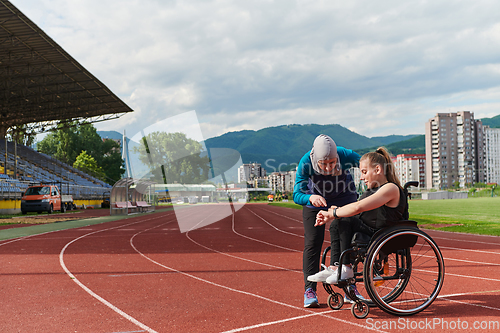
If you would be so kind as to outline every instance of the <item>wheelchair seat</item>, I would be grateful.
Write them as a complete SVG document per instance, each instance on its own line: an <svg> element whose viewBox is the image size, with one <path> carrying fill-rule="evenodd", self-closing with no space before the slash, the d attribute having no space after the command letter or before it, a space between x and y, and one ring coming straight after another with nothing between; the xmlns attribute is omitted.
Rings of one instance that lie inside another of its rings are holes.
<svg viewBox="0 0 500 333"><path fill-rule="evenodd" d="M351 242L351 246L356 247L366 247L369 245L371 238L369 235L361 232L355 232L352 238Z"/></svg>
<svg viewBox="0 0 500 333"><path fill-rule="evenodd" d="M351 240L351 246L362 247L367 247L374 240L378 238L381 234L405 227L412 227L418 229L417 222L410 220L403 220L396 223L396 224L390 227L379 229L373 236L360 232L355 232ZM414 245L413 240L408 240L401 243L402 248L410 247Z"/></svg>

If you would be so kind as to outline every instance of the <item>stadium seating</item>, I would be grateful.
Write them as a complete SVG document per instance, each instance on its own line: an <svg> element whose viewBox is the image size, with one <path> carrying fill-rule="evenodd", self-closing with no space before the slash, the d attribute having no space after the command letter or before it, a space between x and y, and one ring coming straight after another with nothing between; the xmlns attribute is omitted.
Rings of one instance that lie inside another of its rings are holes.
<svg viewBox="0 0 500 333"><path fill-rule="evenodd" d="M109 192L112 186L73 167L57 160L45 154L39 153L31 148L23 145L17 145L17 169L18 179L14 179L13 172L15 163L14 156L14 144L8 141L8 158L7 160L8 168L7 176L4 171L5 155L5 141L0 139L0 196L7 197L19 197L30 184L45 183L54 183L60 186L62 194L72 194L74 199L97 199L102 197L105 192Z"/></svg>

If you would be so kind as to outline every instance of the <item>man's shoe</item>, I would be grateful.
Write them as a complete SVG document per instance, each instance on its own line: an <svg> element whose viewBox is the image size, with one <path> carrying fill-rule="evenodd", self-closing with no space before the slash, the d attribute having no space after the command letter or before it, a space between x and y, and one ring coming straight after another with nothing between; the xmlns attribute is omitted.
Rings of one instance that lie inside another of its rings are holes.
<svg viewBox="0 0 500 333"><path fill-rule="evenodd" d="M354 274L352 268L346 265L342 265L341 278L342 280L354 277ZM331 284L337 284L338 280L338 274L336 269L335 272L326 279L326 283Z"/></svg>
<svg viewBox="0 0 500 333"><path fill-rule="evenodd" d="M322 266L324 269L313 275L308 276L307 279L308 281L313 282L326 282L327 278L333 274L335 271L336 273L336 269L333 269L322 264Z"/></svg>
<svg viewBox="0 0 500 333"><path fill-rule="evenodd" d="M318 307L319 305L316 293L312 288L308 288L305 292L304 297L304 307L308 308L311 307Z"/></svg>

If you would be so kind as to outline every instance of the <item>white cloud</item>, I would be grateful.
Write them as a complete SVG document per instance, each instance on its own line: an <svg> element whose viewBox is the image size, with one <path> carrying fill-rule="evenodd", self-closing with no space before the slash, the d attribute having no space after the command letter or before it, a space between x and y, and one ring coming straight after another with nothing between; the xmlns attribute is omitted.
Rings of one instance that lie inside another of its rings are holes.
<svg viewBox="0 0 500 333"><path fill-rule="evenodd" d="M497 18L500 6L497 1L406 1L387 0L374 2L358 1L246 1L149 1L124 0L119 3L109 0L12 0L12 2L73 56L136 111L120 119L98 124L101 129L133 132L133 128L145 128L156 120L193 110L197 111L205 137L215 136L231 130L253 129L290 123L337 123L368 136L395 134L423 133L425 122L437 112L458 111L465 107L479 113L475 116L499 114L500 62L500 25Z"/></svg>

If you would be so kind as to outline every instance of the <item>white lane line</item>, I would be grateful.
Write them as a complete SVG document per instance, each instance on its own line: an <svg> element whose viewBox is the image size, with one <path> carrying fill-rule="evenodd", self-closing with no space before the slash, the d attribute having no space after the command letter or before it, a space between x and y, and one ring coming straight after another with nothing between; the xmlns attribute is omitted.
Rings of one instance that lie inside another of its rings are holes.
<svg viewBox="0 0 500 333"><path fill-rule="evenodd" d="M235 230L234 215L233 213L232 224L232 231L237 235L250 240L264 244L274 247L282 249L293 252L303 252L298 250L277 245L272 243L267 242L254 238L244 235L240 233ZM252 213L260 218L277 230L276 227L273 226L259 216L254 213L247 208ZM294 234L290 233L288 233L292 235ZM284 232L287 233L289 232Z"/></svg>
<svg viewBox="0 0 500 333"><path fill-rule="evenodd" d="M227 290L233 292L256 298L271 303L313 314L344 323L360 327L366 329L366 326L345 320L329 316L325 314L316 312L292 305L274 300L269 298L248 292L241 290L236 289L207 280L188 273L183 272L171 267L164 265L157 261L149 257L138 250L135 246L133 242L134 238L138 235L144 232L154 229L155 227L138 232L130 238L130 244L133 249L139 254L146 259L157 265L166 269L180 274L207 284ZM379 332L384 332L379 330L368 328L369 329ZM325 313L329 313L329 311ZM234 220L234 214L233 217Z"/></svg>
<svg viewBox="0 0 500 333"><path fill-rule="evenodd" d="M457 242L464 242L480 244L493 245L497 245L497 247L500 243L500 237L498 236L487 235L473 234L459 233L447 231L430 229L424 229L426 233L434 233L432 232L440 233L444 233L448 235L452 234L456 234L465 236L469 236L479 238L484 238L489 240L493 239L498 241L495 243L491 243L479 240L461 239L436 236L431 238L436 239L448 240L456 243Z"/></svg>
<svg viewBox="0 0 500 333"><path fill-rule="evenodd" d="M27 236L25 236L6 241L7 242L0 243L0 246L6 245L12 243L19 241L28 239L33 237L38 236L44 235L61 231L64 231L62 230L55 230L51 231L45 232L39 234L35 234Z"/></svg>
<svg viewBox="0 0 500 333"><path fill-rule="evenodd" d="M111 303L95 293L76 278L69 270L66 266L64 260L64 253L69 246L79 240L90 235L110 230L122 228L122 227L153 220L159 218L163 218L164 216L156 217L152 218L127 224L105 229L100 230L85 234L71 241L64 246L59 255L59 261L61 266L66 273L73 281L90 295L111 309L118 314L144 330L150 333L159 333L118 308Z"/></svg>
<svg viewBox="0 0 500 333"><path fill-rule="evenodd" d="M479 261L466 260L462 259L458 259L445 257L443 255L444 260L447 261L456 261L469 263L482 266L500 266L500 264L498 263L491 263ZM428 256L424 256L427 257L434 258L436 257Z"/></svg>
<svg viewBox="0 0 500 333"><path fill-rule="evenodd" d="M331 313L336 311L334 310L330 310L323 312L319 313L309 314L301 316L289 318L286 319L269 322L254 325L240 328L234 329L228 331L220 332L223 333L233 333L240 332L272 325L284 323L315 316L323 315L327 313Z"/></svg>
<svg viewBox="0 0 500 333"><path fill-rule="evenodd" d="M496 290L492 291L485 291L477 292L461 293L446 295L436 297L439 299L443 299L447 301L473 306L475 306L492 310L500 311L500 308L497 308L479 304L475 304L473 303L460 301L449 299L450 297L467 296L488 293L495 293L500 292L500 290Z"/></svg>
<svg viewBox="0 0 500 333"><path fill-rule="evenodd" d="M440 249L449 249L457 251L465 251L482 253L489 254L500 254L500 253L496 252L478 250L458 248L442 246L439 246ZM447 272L444 274L451 276L464 277L497 282L498 279L487 278L476 276L470 276L451 273ZM479 262L452 258L444 257L445 261L457 261L471 263L477 263ZM481 262L480 265L486 265L499 266L500 264L492 263L485 263ZM255 213L250 211L255 215L269 224L274 228L277 229L277 228L273 226ZM469 242L484 244L484 242L470 241ZM275 214L279 216L288 217L269 211L270 212ZM452 240L448 238L436 237L441 239ZM494 245L500 245L496 244L488 243ZM250 209L247 207L248 211ZM445 231L440 231L443 232ZM491 237L493 236L488 236Z"/></svg>
<svg viewBox="0 0 500 333"><path fill-rule="evenodd" d="M471 279L476 279L483 280L487 281L500 282L500 279L486 278L485 277L473 276L458 274L451 273L447 272L445 272L445 277L448 276L452 276L464 278Z"/></svg>
<svg viewBox="0 0 500 333"><path fill-rule="evenodd" d="M240 260L250 262L255 264L262 265L267 267L289 271L296 273L303 273L300 271L294 270L274 265L268 264L237 256L224 252L222 252L206 246L198 242L191 238L192 237L188 234L193 230L190 230L186 232L186 237L192 242L201 247L219 254L223 255ZM234 232L234 220L235 218L233 214L232 217L232 226ZM294 249L284 248L291 251L295 251ZM205 219L210 217L213 213L208 215ZM269 243L266 242L266 244L274 246L273 244ZM207 230L204 228L202 229L196 229L199 230ZM247 237L242 235L240 236L244 237L249 238ZM200 223L204 221L202 219L202 221ZM251 239L254 240L256 239Z"/></svg>
<svg viewBox="0 0 500 333"><path fill-rule="evenodd" d="M458 251L471 252L489 254L493 254L500 255L500 252L496 252L480 250L468 249L451 247L443 246L439 246L440 249L448 249ZM500 247L500 244L498 244L499 245Z"/></svg>
<svg viewBox="0 0 500 333"><path fill-rule="evenodd" d="M277 231L290 235L294 236L295 237L299 237L303 238L303 236L298 234L285 231L280 229L272 224L262 217L251 210L247 207L248 212L249 211L267 224Z"/></svg>
<svg viewBox="0 0 500 333"><path fill-rule="evenodd" d="M219 251L212 248L210 248L198 242L191 238L188 231L187 233L186 231L186 237L191 241L197 245L201 247L219 254L223 255L240 260L245 261L256 264L265 266L267 267L279 269L296 273L302 273L302 271L295 270L264 263L241 257L237 256L224 252ZM234 215L232 216L233 226L233 231L234 229Z"/></svg>
<svg viewBox="0 0 500 333"><path fill-rule="evenodd" d="M259 324L241 328L228 331L224 333L237 332L268 326L298 319L316 315L320 315L316 313L298 317L290 318L288 319ZM468 295L472 293L465 293L463 294L459 294L439 296L437 298L453 302L462 303L468 305L479 306L490 309L500 310L496 308L463 302L458 301L454 300L450 300L449 297L465 295ZM468 276L449 273L446 273L446 275L456 276L460 277L482 279L498 282L500 280L484 278L472 276ZM249 237L245 236L238 233L234 230L234 215L233 217L233 232L243 237L257 241L260 241ZM277 230L279 229L270 224L264 219L255 213L250 211L255 215L271 226ZM446 258L446 260L464 261L469 262L461 259ZM208 248L196 242L199 245L215 252L219 252L218 251ZM288 218L288 217L272 212L276 215ZM243 257L239 259L245 260ZM463 248L458 250L464 250ZM273 245L268 243L266 244ZM260 263L266 265L266 264Z"/></svg>
<svg viewBox="0 0 500 333"><path fill-rule="evenodd" d="M303 230L303 221L292 218L285 215L280 214L269 210L263 209L263 210L274 214L281 217L289 219L293 221L298 222L301 224L301 227L290 227L293 228L299 228ZM326 240L322 241L327 244L330 245L330 241ZM304 238L304 236L302 235L294 234L299 237ZM324 231L329 233L329 229L324 229L326 230ZM250 210L248 207L246 208ZM257 213L251 212L255 214ZM258 216L261 218L263 217Z"/></svg>
<svg viewBox="0 0 500 333"><path fill-rule="evenodd" d="M261 210L266 211L272 213L281 217L283 217L296 222L300 223L302 226L303 222L304 221L300 220L284 215L280 214L268 209L263 209Z"/></svg>

